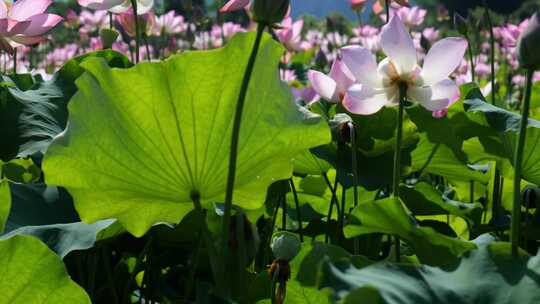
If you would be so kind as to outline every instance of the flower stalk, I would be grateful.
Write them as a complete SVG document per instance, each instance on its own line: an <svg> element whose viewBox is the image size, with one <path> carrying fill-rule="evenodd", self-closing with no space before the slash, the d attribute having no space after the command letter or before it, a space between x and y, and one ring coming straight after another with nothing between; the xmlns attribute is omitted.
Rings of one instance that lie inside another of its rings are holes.
<svg viewBox="0 0 540 304"><path fill-rule="evenodd" d="M135 27L135 33L136 31L135 40L136 45L135 48L135 63L139 63L140 57L140 40L141 38L139 20L137 12L138 11L137 6L137 1L135 0L130 0L132 5Z"/></svg>
<svg viewBox="0 0 540 304"><path fill-rule="evenodd" d="M224 262L228 260L228 244L230 237L230 225L232 205L238 153L239 139L243 110L249 85L256 61L265 27L267 27L263 24L259 23L257 27L257 32L255 42L245 71L238 98L235 111L230 149L228 175L227 178L226 192L224 205L223 226L223 238L222 242L223 246L221 254ZM226 282L225 277L223 282Z"/></svg>
<svg viewBox="0 0 540 304"><path fill-rule="evenodd" d="M495 41L493 28L493 24L491 19L491 15L488 8L487 4L484 3L486 17L489 29L490 41L490 57L491 91L492 89L491 96L491 102L494 106L495 104L495 76L496 78L495 71Z"/></svg>
<svg viewBox="0 0 540 304"><path fill-rule="evenodd" d="M521 180L522 170L523 154L529 115L530 102L532 90L532 83L534 71L533 69L527 69L526 86L523 104L522 116L520 124L520 129L518 135L518 141L515 152L514 159L514 185L513 183L514 198L512 211L511 232L512 255L517 257L519 246L519 242L521 219Z"/></svg>

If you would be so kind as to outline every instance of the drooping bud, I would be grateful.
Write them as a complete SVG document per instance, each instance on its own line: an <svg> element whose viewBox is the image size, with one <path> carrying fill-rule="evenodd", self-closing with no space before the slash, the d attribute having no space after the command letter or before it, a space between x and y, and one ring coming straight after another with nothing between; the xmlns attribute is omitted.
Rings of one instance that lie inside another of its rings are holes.
<svg viewBox="0 0 540 304"><path fill-rule="evenodd" d="M116 43L117 37L118 39L119 34L117 31L105 28L104 28L100 30L100 36L103 48L104 49L112 49L112 46L115 41Z"/></svg>
<svg viewBox="0 0 540 304"><path fill-rule="evenodd" d="M275 234L272 239L271 248L274 255L276 259L282 259L287 261L291 261L299 252L301 248L301 243L297 236L292 233L283 231Z"/></svg>
<svg viewBox="0 0 540 304"><path fill-rule="evenodd" d="M528 25L525 29L521 34L518 43L517 49L519 62L522 67L529 69L537 70L540 69L540 21L538 16L539 15L535 13L530 19Z"/></svg>
<svg viewBox="0 0 540 304"><path fill-rule="evenodd" d="M467 36L468 34L468 23L466 19L459 14L455 12L454 17L454 26L459 33L464 36Z"/></svg>
<svg viewBox="0 0 540 304"><path fill-rule="evenodd" d="M333 139L339 142L350 142L351 137L350 136L350 132L349 123L353 122L352 118L348 115L344 113L339 113L334 116L334 118L329 121L329 125L332 132Z"/></svg>
<svg viewBox="0 0 540 304"><path fill-rule="evenodd" d="M254 17L253 17L256 22L261 23L268 25L272 25L280 22L288 15L290 7L290 0L253 0L253 11Z"/></svg>

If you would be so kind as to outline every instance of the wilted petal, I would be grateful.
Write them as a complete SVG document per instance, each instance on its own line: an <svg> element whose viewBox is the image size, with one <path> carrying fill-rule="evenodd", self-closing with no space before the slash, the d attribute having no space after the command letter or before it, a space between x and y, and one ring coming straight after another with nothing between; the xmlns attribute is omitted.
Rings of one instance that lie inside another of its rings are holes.
<svg viewBox="0 0 540 304"><path fill-rule="evenodd" d="M355 79L353 75L352 75L350 71L340 59L336 59L333 64L330 72L329 77L335 81L336 85L336 91L334 94L339 96L334 96L334 99L338 101L344 96L349 87L355 83Z"/></svg>
<svg viewBox="0 0 540 304"><path fill-rule="evenodd" d="M424 62L422 74L425 84L430 85L437 83L447 78L461 63L468 46L468 44L466 40L462 38L446 38L439 41L432 46L424 60Z"/></svg>
<svg viewBox="0 0 540 304"><path fill-rule="evenodd" d="M227 2L220 10L221 13L230 12L242 9L249 5L250 4L250 0L231 0Z"/></svg>
<svg viewBox="0 0 540 304"><path fill-rule="evenodd" d="M343 105L349 112L362 115L370 115L375 113L382 109L385 105L390 104L387 94L384 90L377 90L369 87L365 85L353 85L348 91L343 100Z"/></svg>
<svg viewBox="0 0 540 304"><path fill-rule="evenodd" d="M58 15L52 14L40 14L32 16L27 20L31 22L24 32L24 35L31 36L38 36L44 34L50 30L60 22L64 19Z"/></svg>
<svg viewBox="0 0 540 304"><path fill-rule="evenodd" d="M333 79L326 75L318 71L310 70L308 73L308 78L311 83L313 88L320 96L329 101L339 102L339 100L335 100L334 97L336 91L337 85Z"/></svg>
<svg viewBox="0 0 540 304"><path fill-rule="evenodd" d="M378 68L375 56L371 52L369 49L358 46L348 46L341 49L341 51L343 62L359 83L367 85L371 87L382 87L382 81L377 70Z"/></svg>
<svg viewBox="0 0 540 304"><path fill-rule="evenodd" d="M400 74L411 72L417 64L417 55L412 38L400 19L397 15L394 15L388 24L384 26L381 35L381 46L384 52L394 63Z"/></svg>
<svg viewBox="0 0 540 304"><path fill-rule="evenodd" d="M52 4L52 0L17 0L13 5L9 13L11 18L20 21L24 21L35 15L44 13L47 8Z"/></svg>

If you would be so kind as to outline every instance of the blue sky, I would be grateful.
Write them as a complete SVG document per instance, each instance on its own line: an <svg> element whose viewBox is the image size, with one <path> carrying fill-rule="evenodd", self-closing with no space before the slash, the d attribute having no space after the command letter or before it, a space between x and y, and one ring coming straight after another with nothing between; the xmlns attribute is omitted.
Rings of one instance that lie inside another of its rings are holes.
<svg viewBox="0 0 540 304"><path fill-rule="evenodd" d="M314 15L319 17L323 17L333 12L338 12L352 19L356 17L355 13L351 11L350 6L350 0L291 0L293 9L293 16L296 17L303 14L309 14Z"/></svg>

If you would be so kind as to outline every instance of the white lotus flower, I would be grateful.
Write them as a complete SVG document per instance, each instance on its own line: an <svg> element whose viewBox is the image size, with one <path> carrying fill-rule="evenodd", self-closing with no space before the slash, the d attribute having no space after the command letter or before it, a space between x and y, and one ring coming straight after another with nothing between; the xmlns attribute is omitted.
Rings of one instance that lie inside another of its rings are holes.
<svg viewBox="0 0 540 304"><path fill-rule="evenodd" d="M417 53L410 35L397 15L384 27L380 36L380 44L383 51L388 57L377 65L376 59L369 49L358 46L348 46L341 50L343 61L356 79L357 83L349 88L343 100L344 108L353 113L367 115L375 113L385 106L399 104L399 97L400 85L406 86L406 97L408 101L418 103L430 111L438 111L446 108L459 97L459 88L453 80L447 78L459 65L462 60L468 45L466 40L461 38L446 38L435 43L426 56L422 67L418 66Z"/></svg>

